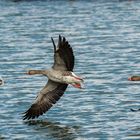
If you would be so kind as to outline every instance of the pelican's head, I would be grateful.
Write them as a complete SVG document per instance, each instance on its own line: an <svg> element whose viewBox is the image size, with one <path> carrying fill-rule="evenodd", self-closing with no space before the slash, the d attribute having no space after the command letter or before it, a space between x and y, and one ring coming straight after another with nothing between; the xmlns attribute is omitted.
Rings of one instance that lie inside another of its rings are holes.
<svg viewBox="0 0 140 140"><path fill-rule="evenodd" d="M140 76L133 76L127 79L130 81L140 81Z"/></svg>

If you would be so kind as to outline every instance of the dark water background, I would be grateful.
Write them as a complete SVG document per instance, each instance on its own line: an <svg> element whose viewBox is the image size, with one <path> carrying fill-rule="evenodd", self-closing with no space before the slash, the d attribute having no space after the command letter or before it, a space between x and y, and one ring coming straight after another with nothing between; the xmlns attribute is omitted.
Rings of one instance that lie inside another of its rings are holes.
<svg viewBox="0 0 140 140"><path fill-rule="evenodd" d="M140 82L131 82L126 79L132 75L140 75L140 1L132 0L122 2L115 0L84 1L73 0L69 1L65 0L52 1L46 0L35 1L25 0L14 2L11 0L0 0L0 74L5 81L5 85L0 88L0 139L3 140L7 139L16 140L91 140L95 139L104 140L117 140L140 139L140 112L131 112L129 108L140 109ZM76 89L70 86L65 94L57 104L48 112L35 121L22 121L22 114L31 104L35 98L38 92L45 84L48 78L40 76L28 76L23 73L30 69L43 69L51 67L53 62L53 48L50 37L54 37L56 42L59 34L65 36L69 41L74 50L76 59L75 72L85 78L85 89L82 90Z"/></svg>

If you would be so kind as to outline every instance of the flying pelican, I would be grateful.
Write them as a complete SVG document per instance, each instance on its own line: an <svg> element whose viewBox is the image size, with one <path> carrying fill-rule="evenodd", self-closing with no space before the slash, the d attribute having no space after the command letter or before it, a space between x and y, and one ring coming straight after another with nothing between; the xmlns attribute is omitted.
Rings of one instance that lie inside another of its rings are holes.
<svg viewBox="0 0 140 140"><path fill-rule="evenodd" d="M50 109L60 98L64 93L69 84L75 87L76 88L81 88L81 84L83 81L83 79L75 74L73 73L74 63L74 58L73 51L70 45L67 40L59 35L58 43L57 48L54 42L53 38L51 38L54 48L54 63L51 69L45 70L29 70L27 73L27 74L32 75L37 74L41 74L48 77L48 81L44 88L39 92L37 97L36 99L29 109L24 113L23 120L28 119L33 119L38 117Z"/></svg>

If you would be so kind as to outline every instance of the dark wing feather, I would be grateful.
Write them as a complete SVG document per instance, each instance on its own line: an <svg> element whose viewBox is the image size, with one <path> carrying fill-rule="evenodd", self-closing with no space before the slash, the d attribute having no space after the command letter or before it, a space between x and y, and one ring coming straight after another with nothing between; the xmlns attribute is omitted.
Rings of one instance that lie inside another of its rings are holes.
<svg viewBox="0 0 140 140"><path fill-rule="evenodd" d="M53 39L52 40L55 50L54 59L54 63L53 68L56 70L62 70L73 71L74 65L74 58L73 51L69 43L65 38L66 37L61 37L59 34L58 46L57 44L57 49L56 49Z"/></svg>
<svg viewBox="0 0 140 140"><path fill-rule="evenodd" d="M24 113L25 115L23 117L24 121L26 119L30 120L28 119L33 119L38 117L50 109L53 105L54 104L57 102L64 93L64 92L66 89L68 85L66 84L62 84L54 82L50 80L49 80L47 84L40 92L35 101L28 110Z"/></svg>

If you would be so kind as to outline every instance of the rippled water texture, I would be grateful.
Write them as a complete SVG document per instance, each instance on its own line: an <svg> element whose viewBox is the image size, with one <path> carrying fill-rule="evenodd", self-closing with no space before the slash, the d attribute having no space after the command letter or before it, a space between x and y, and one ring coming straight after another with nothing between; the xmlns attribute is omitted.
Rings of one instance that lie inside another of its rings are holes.
<svg viewBox="0 0 140 140"><path fill-rule="evenodd" d="M11 0L0 0L0 74L6 83L0 87L0 139L36 140L91 140L95 139L106 140L112 139L116 140L123 139L140 139L140 112L130 112L131 108L137 109L140 108L140 82L131 82L126 79L132 75L140 75L140 2L135 0L120 2L116 0L82 1L75 0L67 1L46 1L40 0L34 1L26 0L15 2ZM53 62L53 47L51 41L52 36L57 42L58 34L65 36L69 41L74 50L76 61L75 68L75 72L85 78L85 89L79 90L70 86L64 95L55 106L44 115L33 121L22 121L22 113L31 105L37 94L47 81L47 78L42 76L29 76L24 73L30 69L45 69L51 67Z"/></svg>

